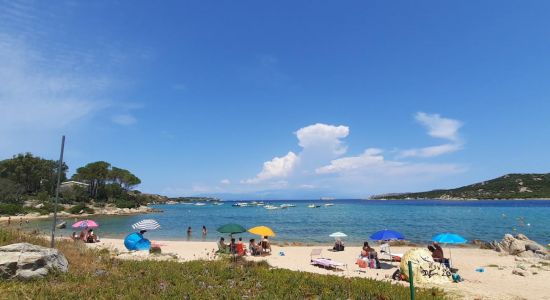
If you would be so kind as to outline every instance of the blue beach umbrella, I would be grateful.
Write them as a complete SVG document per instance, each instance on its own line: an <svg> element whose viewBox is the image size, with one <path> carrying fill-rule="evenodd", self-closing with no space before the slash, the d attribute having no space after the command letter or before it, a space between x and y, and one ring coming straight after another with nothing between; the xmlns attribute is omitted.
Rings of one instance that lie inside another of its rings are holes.
<svg viewBox="0 0 550 300"><path fill-rule="evenodd" d="M147 239L144 238L142 234L138 233L134 233L130 234L125 238L124 243L125 247L129 250L139 250L137 251L145 250L149 250L151 246L151 242Z"/></svg>
<svg viewBox="0 0 550 300"><path fill-rule="evenodd" d="M462 244L467 242L467 240L461 236L457 234L449 233L441 233L432 238L432 241L439 242L437 243L452 244Z"/></svg>
<svg viewBox="0 0 550 300"><path fill-rule="evenodd" d="M392 230L382 230L372 234L370 237L371 240L378 240L376 241L385 240L403 240L404 236L400 233Z"/></svg>
<svg viewBox="0 0 550 300"><path fill-rule="evenodd" d="M445 244L463 244L467 242L467 240L461 236L457 234L449 233L442 233L437 235L432 238L432 241ZM451 261L452 257L452 253L449 247L449 258ZM452 260L450 264L452 265Z"/></svg>

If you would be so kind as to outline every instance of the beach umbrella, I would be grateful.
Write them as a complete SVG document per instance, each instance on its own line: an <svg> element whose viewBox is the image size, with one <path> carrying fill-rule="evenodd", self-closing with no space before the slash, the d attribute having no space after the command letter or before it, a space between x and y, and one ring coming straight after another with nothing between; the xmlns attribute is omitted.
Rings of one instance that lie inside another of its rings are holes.
<svg viewBox="0 0 550 300"><path fill-rule="evenodd" d="M161 227L159 223L156 220L152 219L146 219L141 221L140 221L132 225L132 228L135 230L155 230L160 228Z"/></svg>
<svg viewBox="0 0 550 300"><path fill-rule="evenodd" d="M442 233L433 237L432 240L433 241L440 243L449 244L462 244L467 242L467 240L461 236L457 234L449 233Z"/></svg>
<svg viewBox="0 0 550 300"><path fill-rule="evenodd" d="M147 239L144 238L142 234L138 233L133 233L129 235L124 239L124 243L125 247L129 250L135 250L139 251L144 250L149 250L151 246L151 242Z"/></svg>
<svg viewBox="0 0 550 300"><path fill-rule="evenodd" d="M467 242L467 240L461 236L457 234L449 233L442 233L437 235L432 238L432 241L445 244L463 244ZM452 253L450 247L449 249L449 260L453 259L452 258ZM451 264L452 266L452 262L451 260Z"/></svg>
<svg viewBox="0 0 550 300"><path fill-rule="evenodd" d="M227 224L218 228L217 231L220 233L224 233L232 235L233 234L241 233L246 232L246 229L240 225L238 224Z"/></svg>
<svg viewBox="0 0 550 300"><path fill-rule="evenodd" d="M382 240L384 241L389 240L403 240L404 236L400 233L395 231L389 230L384 230L373 233L370 237L370 239L379 241Z"/></svg>
<svg viewBox="0 0 550 300"><path fill-rule="evenodd" d="M72 225L72 228L95 228L99 227L98 223L92 220L83 220L77 222Z"/></svg>
<svg viewBox="0 0 550 300"><path fill-rule="evenodd" d="M331 234L328 236L335 238L341 238L346 237L348 236L344 233L340 232L336 232Z"/></svg>
<svg viewBox="0 0 550 300"><path fill-rule="evenodd" d="M250 233L262 236L274 236L276 235L271 228L270 228L266 226L256 226L258 227L254 227L248 230Z"/></svg>
<svg viewBox="0 0 550 300"><path fill-rule="evenodd" d="M385 229L387 230L383 230L373 233L370 237L370 239L380 241L399 240L403 240L404 236L400 233L396 231ZM393 259L391 253L391 249L388 243L388 253L390 256L391 261L393 264Z"/></svg>

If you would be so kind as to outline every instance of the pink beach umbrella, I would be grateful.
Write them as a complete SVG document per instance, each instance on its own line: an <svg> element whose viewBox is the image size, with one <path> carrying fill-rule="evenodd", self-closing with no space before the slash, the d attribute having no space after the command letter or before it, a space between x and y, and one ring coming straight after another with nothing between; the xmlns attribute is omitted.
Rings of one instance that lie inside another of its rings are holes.
<svg viewBox="0 0 550 300"><path fill-rule="evenodd" d="M76 222L71 226L74 228L96 228L100 226L95 222L96 221L91 220L84 220Z"/></svg>

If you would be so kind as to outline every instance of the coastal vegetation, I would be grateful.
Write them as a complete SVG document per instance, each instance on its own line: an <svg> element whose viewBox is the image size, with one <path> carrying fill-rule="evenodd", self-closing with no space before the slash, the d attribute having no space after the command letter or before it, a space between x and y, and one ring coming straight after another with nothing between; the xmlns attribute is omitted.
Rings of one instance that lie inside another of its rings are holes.
<svg viewBox="0 0 550 300"><path fill-rule="evenodd" d="M46 278L32 281L0 281L0 289L4 298L11 299L41 298L50 299L201 299L241 299L245 298L278 299L409 299L409 289L405 285L360 278L348 278L271 268L266 262L257 263L244 260L234 263L226 259L219 259L215 261L191 261L187 262L165 261L131 261L114 259L108 250L100 250L88 248L84 244L66 240L57 242L56 246L66 257L69 262L69 273L50 274ZM0 229L0 246L13 243L24 242L46 246L46 240L17 231ZM442 299L446 297L440 289L417 289L417 299Z"/></svg>
<svg viewBox="0 0 550 300"><path fill-rule="evenodd" d="M453 189L439 189L426 192L389 194L377 195L370 197L370 199L441 199L448 200L491 199L550 199L550 173L544 174L509 174L494 179L473 184Z"/></svg>
<svg viewBox="0 0 550 300"><path fill-rule="evenodd" d="M42 158L29 153L15 155L11 158L0 161L0 215L13 215L27 213L49 214L54 210L53 199L56 189L58 162ZM105 161L97 161L78 168L71 179L72 185L65 186L60 191L60 203L65 205L58 208L62 210L66 207L72 213L93 212L93 206L100 206L111 205L120 208L136 208L151 201L151 197L136 190L135 187L141 183L140 179L128 170L116 167ZM69 167L65 164L62 165L61 182L66 181Z"/></svg>

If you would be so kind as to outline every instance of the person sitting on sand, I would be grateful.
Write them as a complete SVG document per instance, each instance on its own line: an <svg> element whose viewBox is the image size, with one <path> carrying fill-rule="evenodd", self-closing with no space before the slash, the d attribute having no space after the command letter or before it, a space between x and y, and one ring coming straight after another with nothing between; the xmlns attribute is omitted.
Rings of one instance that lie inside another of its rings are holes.
<svg viewBox="0 0 550 300"><path fill-rule="evenodd" d="M271 247L270 243L268 239L268 236L264 236L262 240L261 239L261 244L262 252L271 252Z"/></svg>
<svg viewBox="0 0 550 300"><path fill-rule="evenodd" d="M344 243L341 239L337 239L335 242L335 244L333 248L334 251L344 251Z"/></svg>
<svg viewBox="0 0 550 300"><path fill-rule="evenodd" d="M218 242L218 251L222 253L228 253L229 251L229 247L225 242L225 240L222 236Z"/></svg>
<svg viewBox="0 0 550 300"><path fill-rule="evenodd" d="M360 256L363 258L369 257L369 253L374 252L376 251L368 245L370 244L366 241L365 240Z"/></svg>
<svg viewBox="0 0 550 300"><path fill-rule="evenodd" d="M88 234L86 240L88 243L92 243L99 242L99 241L98 237L94 234L93 229L89 229Z"/></svg>
<svg viewBox="0 0 550 300"><path fill-rule="evenodd" d="M431 246L433 247L432 256L435 262L444 262L444 257L443 250L440 245L436 242L433 242ZM427 248L430 249L430 247Z"/></svg>
<svg viewBox="0 0 550 300"><path fill-rule="evenodd" d="M249 246L250 252L252 256L259 255L261 254L261 246L256 243L255 239L250 239L250 240Z"/></svg>
<svg viewBox="0 0 550 300"><path fill-rule="evenodd" d="M72 234L72 239L75 241L79 239L79 236L76 232L75 230Z"/></svg>
<svg viewBox="0 0 550 300"><path fill-rule="evenodd" d="M80 231L79 237L78 239L85 242L87 239L88 231L86 226L81 232Z"/></svg>
<svg viewBox="0 0 550 300"><path fill-rule="evenodd" d="M235 238L231 238L229 247L232 254L236 254L237 252L237 245L236 240Z"/></svg>

